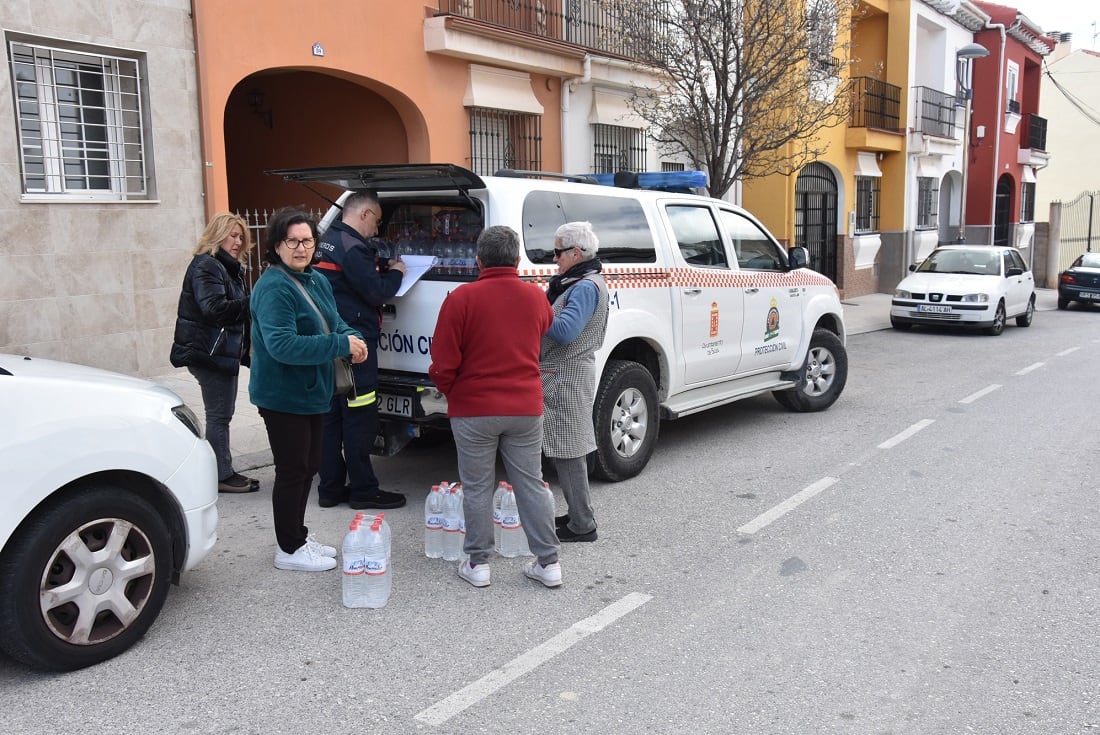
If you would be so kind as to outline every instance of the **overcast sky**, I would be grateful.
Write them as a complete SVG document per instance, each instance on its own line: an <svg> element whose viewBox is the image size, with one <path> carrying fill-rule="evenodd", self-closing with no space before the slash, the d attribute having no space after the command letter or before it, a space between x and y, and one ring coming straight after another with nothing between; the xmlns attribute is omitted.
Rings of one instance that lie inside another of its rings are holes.
<svg viewBox="0 0 1100 735"><path fill-rule="evenodd" d="M993 0L999 4L1010 7L1014 7L1040 26L1044 32L1059 31L1072 33L1072 48L1077 49L1087 49L1100 51L1100 38L1093 42L1093 33L1100 30L1100 3L1095 0Z"/></svg>

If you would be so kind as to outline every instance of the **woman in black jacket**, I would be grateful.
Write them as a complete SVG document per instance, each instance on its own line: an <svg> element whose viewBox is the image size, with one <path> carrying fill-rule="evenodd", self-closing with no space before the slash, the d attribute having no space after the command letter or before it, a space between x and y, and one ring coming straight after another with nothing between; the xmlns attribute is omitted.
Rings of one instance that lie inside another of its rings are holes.
<svg viewBox="0 0 1100 735"><path fill-rule="evenodd" d="M200 385L206 421L206 437L215 452L218 468L219 492L242 493L258 490L258 482L233 471L229 437L229 425L233 415L237 397L239 367L249 364L249 336L250 327L249 294L243 276L243 266L252 247L249 231L243 218L231 213L219 213L213 217L201 235L184 278L170 359L175 367L187 367Z"/></svg>

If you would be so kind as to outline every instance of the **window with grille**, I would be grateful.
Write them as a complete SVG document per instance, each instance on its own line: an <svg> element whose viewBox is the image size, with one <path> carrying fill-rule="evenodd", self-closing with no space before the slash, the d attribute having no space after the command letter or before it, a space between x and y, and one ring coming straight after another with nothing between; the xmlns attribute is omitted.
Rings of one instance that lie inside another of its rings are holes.
<svg viewBox="0 0 1100 735"><path fill-rule="evenodd" d="M644 171L646 166L646 145L644 133L641 129L603 124L594 124L594 173L614 173L620 171L630 171L635 172Z"/></svg>
<svg viewBox="0 0 1100 735"><path fill-rule="evenodd" d="M149 132L144 108L146 103L141 59L99 54L15 40L9 42L9 55L16 106L16 119L19 137L23 194L121 200L152 197L150 176L151 164L147 147Z"/></svg>
<svg viewBox="0 0 1100 735"><path fill-rule="evenodd" d="M541 170L541 116L505 110L469 107L471 164L472 171L480 175L492 175L500 169Z"/></svg>
<svg viewBox="0 0 1100 735"><path fill-rule="evenodd" d="M671 162L661 162L662 172L680 172L685 171L685 164L681 163Z"/></svg>
<svg viewBox="0 0 1100 735"><path fill-rule="evenodd" d="M872 176L856 176L856 234L863 234L877 232L879 228L880 178Z"/></svg>
<svg viewBox="0 0 1100 735"><path fill-rule="evenodd" d="M918 177L917 220L917 229L935 229L938 225L938 207L939 193L938 180L933 177Z"/></svg>
<svg viewBox="0 0 1100 735"><path fill-rule="evenodd" d="M1035 200L1036 184L1033 182L1023 182L1021 185L1021 205L1020 222L1033 222L1035 213Z"/></svg>

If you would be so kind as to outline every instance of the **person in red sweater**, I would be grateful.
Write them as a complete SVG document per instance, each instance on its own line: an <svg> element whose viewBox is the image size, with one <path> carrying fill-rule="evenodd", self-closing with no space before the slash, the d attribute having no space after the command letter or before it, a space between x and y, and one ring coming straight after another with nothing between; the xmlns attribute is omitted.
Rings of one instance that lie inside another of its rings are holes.
<svg viewBox="0 0 1100 735"><path fill-rule="evenodd" d="M553 322L553 310L541 289L518 278L519 237L513 229L503 226L486 227L477 240L478 279L451 292L441 307L431 346L430 378L448 400L448 414L457 450L459 476L463 486L466 529L464 549L469 558L460 564L457 575L477 588L490 585L489 557L493 547L492 498L498 449L512 485L530 549L537 558L525 565L525 575L551 588L562 584L558 541L554 525L554 498L541 476L541 457L543 397L539 364L541 339Z"/></svg>

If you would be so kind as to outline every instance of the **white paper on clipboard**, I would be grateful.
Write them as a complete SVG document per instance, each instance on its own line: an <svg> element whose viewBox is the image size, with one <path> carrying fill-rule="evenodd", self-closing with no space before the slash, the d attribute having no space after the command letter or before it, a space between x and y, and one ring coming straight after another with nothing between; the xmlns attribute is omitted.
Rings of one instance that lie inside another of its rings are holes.
<svg viewBox="0 0 1100 735"><path fill-rule="evenodd" d="M395 296L402 296L430 269L439 262L438 257L429 255L417 255L407 254L401 256L401 261L406 265L406 272L402 280L401 286Z"/></svg>

